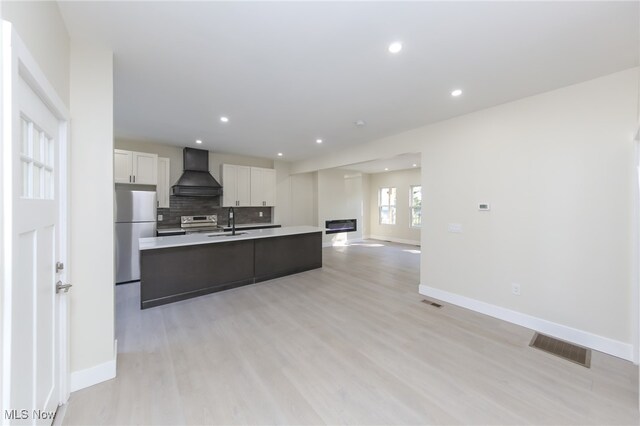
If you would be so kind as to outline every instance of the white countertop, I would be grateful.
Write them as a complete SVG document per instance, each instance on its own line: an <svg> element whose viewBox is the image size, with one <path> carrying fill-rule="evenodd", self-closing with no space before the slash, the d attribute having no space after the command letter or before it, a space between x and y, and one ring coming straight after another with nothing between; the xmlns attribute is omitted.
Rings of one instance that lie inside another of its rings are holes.
<svg viewBox="0 0 640 426"><path fill-rule="evenodd" d="M219 235L222 233L202 233L187 235L180 235L159 237L139 238L139 246L140 250L146 250L185 246L227 242L234 241L285 236L308 233L323 232L324 228L309 226L292 226L290 227L273 228L254 230L243 230L244 234L232 236L230 235Z"/></svg>

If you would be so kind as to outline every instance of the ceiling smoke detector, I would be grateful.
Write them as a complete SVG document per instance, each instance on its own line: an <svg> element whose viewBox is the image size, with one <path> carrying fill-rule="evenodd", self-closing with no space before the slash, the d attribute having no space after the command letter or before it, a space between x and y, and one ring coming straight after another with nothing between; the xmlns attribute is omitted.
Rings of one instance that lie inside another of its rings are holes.
<svg viewBox="0 0 640 426"><path fill-rule="evenodd" d="M366 124L364 120L358 120L354 122L355 125L359 127L362 127L366 125L364 124Z"/></svg>

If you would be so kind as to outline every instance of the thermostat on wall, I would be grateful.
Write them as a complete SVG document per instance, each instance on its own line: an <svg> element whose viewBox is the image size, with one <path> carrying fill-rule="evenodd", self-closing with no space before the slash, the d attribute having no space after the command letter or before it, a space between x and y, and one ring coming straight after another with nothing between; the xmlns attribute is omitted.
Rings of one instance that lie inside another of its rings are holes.
<svg viewBox="0 0 640 426"><path fill-rule="evenodd" d="M490 209L490 204L488 203L479 203L478 206L478 210L483 211L489 211Z"/></svg>

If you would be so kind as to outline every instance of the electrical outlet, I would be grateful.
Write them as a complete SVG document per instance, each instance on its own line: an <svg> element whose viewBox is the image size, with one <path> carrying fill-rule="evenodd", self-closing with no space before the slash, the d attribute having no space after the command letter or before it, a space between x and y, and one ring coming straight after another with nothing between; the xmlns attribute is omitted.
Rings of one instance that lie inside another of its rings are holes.
<svg viewBox="0 0 640 426"><path fill-rule="evenodd" d="M512 294L517 296L521 295L521 289L520 284L514 283L512 283Z"/></svg>
<svg viewBox="0 0 640 426"><path fill-rule="evenodd" d="M157 221L163 221L163 216L162 214L158 214L157 217Z"/></svg>
<svg viewBox="0 0 640 426"><path fill-rule="evenodd" d="M259 213L259 217L263 217L263 213L261 210Z"/></svg>

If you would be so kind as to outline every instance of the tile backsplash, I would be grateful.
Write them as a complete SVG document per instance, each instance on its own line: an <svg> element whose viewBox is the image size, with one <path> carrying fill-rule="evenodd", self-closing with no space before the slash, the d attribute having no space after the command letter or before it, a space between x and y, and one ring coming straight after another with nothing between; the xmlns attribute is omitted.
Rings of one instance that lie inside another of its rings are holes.
<svg viewBox="0 0 640 426"><path fill-rule="evenodd" d="M225 226L228 224L228 207L220 207L221 197L194 197L176 196L170 195L170 208L157 208L157 214L163 216L163 220L157 223L158 228L171 228L180 227L180 216L207 215L216 214L218 217L218 224ZM236 224L272 223L272 207L234 207ZM262 217L259 216L262 211Z"/></svg>

